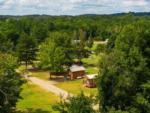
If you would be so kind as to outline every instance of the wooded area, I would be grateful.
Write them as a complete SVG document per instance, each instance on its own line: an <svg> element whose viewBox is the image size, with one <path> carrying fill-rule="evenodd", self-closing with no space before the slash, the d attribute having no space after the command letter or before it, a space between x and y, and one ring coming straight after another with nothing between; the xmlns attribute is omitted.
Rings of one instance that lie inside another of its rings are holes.
<svg viewBox="0 0 150 113"><path fill-rule="evenodd" d="M115 15L105 15L101 16L97 15L65 16L47 16L45 15L41 16L37 15L4 17L0 18L0 112L5 113L11 113L16 112L16 103L19 97L22 85L25 81L15 71L20 65L25 65L27 70L29 65L31 65L35 68L52 72L56 72L60 73L68 71L70 66L75 63L83 63L83 58L88 58L93 55L96 55L95 59L102 57L98 64L99 73L96 82L98 90L97 98L94 98L84 95L84 92L75 97L69 97L70 102L63 101L53 107L55 110L61 113L112 113L150 113L150 16L136 16L131 13L122 15L117 16ZM99 104L99 110L95 111L93 107L94 102ZM108 41L108 44L99 44L101 41ZM92 62L94 62L93 58ZM94 67L93 65L89 65ZM98 72L94 72L93 74Z"/></svg>

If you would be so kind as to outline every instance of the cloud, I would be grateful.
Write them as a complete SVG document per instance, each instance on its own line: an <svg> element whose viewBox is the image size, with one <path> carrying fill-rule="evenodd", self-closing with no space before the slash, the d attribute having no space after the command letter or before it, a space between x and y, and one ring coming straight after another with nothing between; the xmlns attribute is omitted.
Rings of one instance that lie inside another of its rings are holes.
<svg viewBox="0 0 150 113"><path fill-rule="evenodd" d="M125 0L124 2L123 0L123 5L128 7L135 6L144 6L148 5L149 2L145 0Z"/></svg>
<svg viewBox="0 0 150 113"><path fill-rule="evenodd" d="M0 0L0 14L41 14L60 15L68 14L77 15L75 14L93 13L102 14L115 13L129 11L150 11L150 0Z"/></svg>

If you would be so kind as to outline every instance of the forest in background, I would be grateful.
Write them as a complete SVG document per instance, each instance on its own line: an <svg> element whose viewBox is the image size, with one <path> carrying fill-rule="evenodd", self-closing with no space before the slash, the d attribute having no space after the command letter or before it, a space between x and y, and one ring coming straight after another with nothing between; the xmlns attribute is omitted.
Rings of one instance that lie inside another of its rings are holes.
<svg viewBox="0 0 150 113"><path fill-rule="evenodd" d="M134 16L134 13L129 13L127 14L117 14L122 16L110 15L105 15L101 16L97 15L69 16L41 16L37 15L23 16L2 16L0 19L0 30L1 50L6 52L7 51L16 51L17 45L19 41L21 38L22 34L24 34L33 39L37 44L38 45L46 39L49 35L50 34L54 32L57 32L61 34L63 32L67 33L68 36L75 40L79 40L79 38L74 35L78 35L81 30L83 31L85 36L85 40L87 40L91 38L95 40L105 40L110 38L121 31L125 25L126 25L140 21L150 22L149 21L150 16ZM4 45L7 44L7 46Z"/></svg>

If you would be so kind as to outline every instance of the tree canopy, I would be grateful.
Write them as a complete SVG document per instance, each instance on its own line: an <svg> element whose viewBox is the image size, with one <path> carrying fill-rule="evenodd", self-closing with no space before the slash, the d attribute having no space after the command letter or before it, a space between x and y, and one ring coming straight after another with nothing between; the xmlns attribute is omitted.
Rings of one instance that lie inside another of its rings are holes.
<svg viewBox="0 0 150 113"><path fill-rule="evenodd" d="M64 66L71 62L72 58L71 50L72 46L71 45L71 38L65 33L61 33L61 34L57 32L55 33L50 34L49 38L47 38L47 40L43 43L42 44L40 47L39 54L39 59L41 62L41 64L42 68L49 69L51 70L49 71L56 72L63 72L64 70L63 66Z"/></svg>
<svg viewBox="0 0 150 113"><path fill-rule="evenodd" d="M109 112L113 109L117 111L120 110L121 112L134 113L149 113L150 107L150 99L148 95L150 90L148 86L149 86L150 78L150 72L149 61L150 57L149 53L150 45L149 46L150 40L150 29L147 27L150 25L149 23L145 23L141 21L136 23L125 26L116 38L115 45L111 52L108 53L103 59L103 60L100 65L100 69L99 86L100 99L101 101L100 102L102 106L102 113Z"/></svg>

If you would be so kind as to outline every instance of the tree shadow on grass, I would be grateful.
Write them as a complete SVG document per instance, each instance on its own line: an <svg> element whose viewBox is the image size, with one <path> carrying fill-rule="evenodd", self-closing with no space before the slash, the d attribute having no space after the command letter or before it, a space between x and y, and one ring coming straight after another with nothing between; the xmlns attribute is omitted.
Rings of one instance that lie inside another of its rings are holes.
<svg viewBox="0 0 150 113"><path fill-rule="evenodd" d="M19 111L15 113L53 113L50 111L45 111L41 109L28 109L24 111Z"/></svg>

